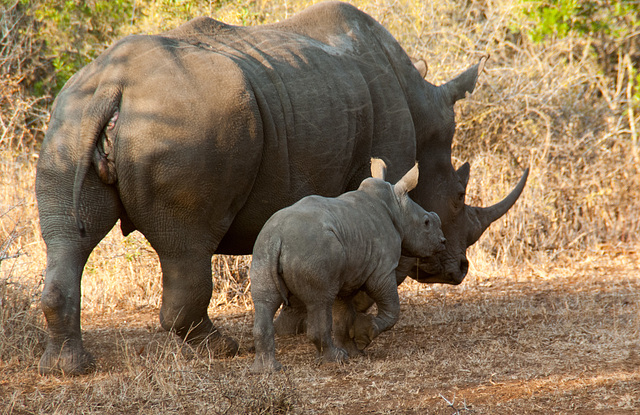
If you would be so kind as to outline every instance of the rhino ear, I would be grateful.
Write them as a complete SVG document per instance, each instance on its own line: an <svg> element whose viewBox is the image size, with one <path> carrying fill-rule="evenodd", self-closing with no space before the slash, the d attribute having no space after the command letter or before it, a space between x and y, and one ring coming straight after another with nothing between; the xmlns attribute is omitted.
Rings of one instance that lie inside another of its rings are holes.
<svg viewBox="0 0 640 415"><path fill-rule="evenodd" d="M371 158L371 176L374 178L385 180L386 174L386 170L387 168L385 163L382 159L376 158Z"/></svg>
<svg viewBox="0 0 640 415"><path fill-rule="evenodd" d="M418 163L416 163L413 168L402 177L394 186L394 191L397 196L401 197L405 195L416 187L418 183L419 173L418 167Z"/></svg>
<svg viewBox="0 0 640 415"><path fill-rule="evenodd" d="M463 185L466 190L470 175L470 164L466 161L461 167L456 170L456 173L459 179Z"/></svg>
<svg viewBox="0 0 640 415"><path fill-rule="evenodd" d="M448 106L452 106L459 100L466 97L466 93L472 93L475 88L477 79L479 75L483 70L485 63L489 56L484 56L478 64L472 66L459 75L455 78L439 87L443 92L443 96Z"/></svg>
<svg viewBox="0 0 640 415"><path fill-rule="evenodd" d="M422 78L426 78L426 76L428 72L428 66L426 62L423 58L422 58L414 62L413 63L415 68L417 69L420 74Z"/></svg>

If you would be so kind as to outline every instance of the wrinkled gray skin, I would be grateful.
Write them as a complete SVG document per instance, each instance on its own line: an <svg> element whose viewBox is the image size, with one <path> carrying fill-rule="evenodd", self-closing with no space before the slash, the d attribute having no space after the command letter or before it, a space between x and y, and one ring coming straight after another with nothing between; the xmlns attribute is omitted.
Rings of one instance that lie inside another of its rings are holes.
<svg viewBox="0 0 640 415"><path fill-rule="evenodd" d="M305 305L307 313L307 334L316 347L319 356L326 362L342 362L365 347L382 332L391 328L398 320L400 308L395 271L402 253L418 257L426 257L445 250L445 241L438 216L425 210L409 198L408 193L418 184L418 166L413 167L395 186L384 181L384 162L375 158L372 162L372 178L365 179L358 189L334 198L307 196L291 206L278 211L266 222L255 243L251 271L251 293L255 309L255 319L253 331L256 353L252 371L257 372L280 370L283 366L275 359L274 319L277 309L293 295ZM336 297L347 303L360 290L366 292L378 306L377 315L367 320L359 332L335 332L336 338L341 337L344 348L335 346L332 339L332 308Z"/></svg>
<svg viewBox="0 0 640 415"><path fill-rule="evenodd" d="M333 197L356 188L368 174L370 156L380 157L389 164L388 179L393 183L418 160L422 174L412 198L425 209L439 214L447 241L447 250L429 258L401 260L401 273L423 282L461 283L467 268L465 252L491 222L505 213L521 193L527 175L504 201L485 210L463 204L469 169L468 163L454 171L451 162L451 142L454 131L454 102L473 90L480 66L476 65L439 88L425 81L401 47L384 28L367 15L347 4L326 2L314 6L280 23L254 27L234 27L206 18L198 18L170 32L151 36L129 36L119 41L71 78L55 100L37 168L36 189L42 234L48 250L46 276L41 303L48 325L49 341L39 366L40 373L84 374L93 367L94 358L83 347L80 324L80 290L83 267L92 250L120 218L123 234L138 230L144 234L159 256L164 280L160 324L191 342L203 341L231 355L237 351L237 344L217 331L206 313L212 290L211 257L214 253L249 254L262 225L274 212L312 194ZM279 319L282 332L294 332L304 319L304 309L287 307Z"/></svg>

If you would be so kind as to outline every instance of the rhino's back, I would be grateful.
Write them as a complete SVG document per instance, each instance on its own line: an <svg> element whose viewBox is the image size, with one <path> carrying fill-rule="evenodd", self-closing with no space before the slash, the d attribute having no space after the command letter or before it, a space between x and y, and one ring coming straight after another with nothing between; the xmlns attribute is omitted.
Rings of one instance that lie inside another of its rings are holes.
<svg viewBox="0 0 640 415"><path fill-rule="evenodd" d="M401 173L413 165L416 155L415 132L411 105L407 93L416 93L421 80L404 51L387 31L367 15L345 3L320 3L287 20L276 24L252 27L231 27L209 22L202 26L211 28L201 38L211 49L232 59L244 71L256 95L264 132L263 161L255 184L247 202L237 216L218 248L219 253L239 253L247 251L264 223L272 213L310 194L336 196L347 190L354 190L367 175L370 155L382 156L391 163L389 178L395 180L401 177Z"/></svg>
<svg viewBox="0 0 640 415"><path fill-rule="evenodd" d="M340 264L345 267L340 271L347 275L360 275L366 278L376 270L384 269L393 270L400 255L401 239L384 204L360 191L352 191L335 198L327 198L319 196L308 196L291 206L276 213L265 225L267 232L278 234L283 244L283 251L288 250L288 256L295 258L325 258L328 264ZM335 255L336 247L340 248L340 255Z"/></svg>

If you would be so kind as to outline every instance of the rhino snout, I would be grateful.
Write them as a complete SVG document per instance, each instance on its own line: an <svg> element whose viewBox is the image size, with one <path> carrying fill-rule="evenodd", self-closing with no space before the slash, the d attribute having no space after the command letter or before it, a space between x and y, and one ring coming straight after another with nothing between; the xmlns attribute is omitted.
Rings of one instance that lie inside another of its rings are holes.
<svg viewBox="0 0 640 415"><path fill-rule="evenodd" d="M436 252L442 252L446 250L446 239L444 236L440 238L440 244Z"/></svg>
<svg viewBox="0 0 640 415"><path fill-rule="evenodd" d="M464 279L467 274L469 266L469 262L464 255L459 258L459 261L455 261L446 267L446 276L449 284L456 285L460 284Z"/></svg>

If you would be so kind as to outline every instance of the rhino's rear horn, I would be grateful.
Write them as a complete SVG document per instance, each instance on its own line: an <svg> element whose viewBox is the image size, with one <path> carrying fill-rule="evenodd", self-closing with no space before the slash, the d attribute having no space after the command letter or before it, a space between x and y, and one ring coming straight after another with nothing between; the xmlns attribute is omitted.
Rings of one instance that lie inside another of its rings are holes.
<svg viewBox="0 0 640 415"><path fill-rule="evenodd" d="M526 184L529 172L529 168L527 168L523 174L515 188L501 201L489 207L484 208L478 207L472 207L472 210L471 214L477 218L477 221L473 221L477 224L477 229L471 229L468 235L467 245L469 246L476 242L485 230L495 221L505 214L515 203L521 194Z"/></svg>

